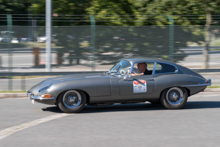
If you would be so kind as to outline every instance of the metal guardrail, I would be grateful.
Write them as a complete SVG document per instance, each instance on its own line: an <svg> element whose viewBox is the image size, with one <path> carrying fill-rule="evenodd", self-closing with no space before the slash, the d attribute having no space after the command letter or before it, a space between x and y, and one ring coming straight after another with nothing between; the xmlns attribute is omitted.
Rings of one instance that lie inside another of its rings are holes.
<svg viewBox="0 0 220 147"><path fill-rule="evenodd" d="M102 73L106 71L96 71L98 72L94 71L89 71L87 72L14 72L8 73L10 72L0 73L0 76L9 76L7 75L14 76L51 76L62 75L75 74L79 74L94 73Z"/></svg>
<svg viewBox="0 0 220 147"><path fill-rule="evenodd" d="M220 72L220 69L190 69L196 72Z"/></svg>
<svg viewBox="0 0 220 147"><path fill-rule="evenodd" d="M103 71L100 71L96 72L27 72L29 73L23 72L8 72L0 73L0 77L6 77L6 78L8 77L10 87L8 89L9 91L13 91L13 86L12 77L15 76L21 76L21 86L20 86L22 91L25 91L26 89L26 77L31 76L59 76L64 75L75 74L79 74L94 73L102 73L105 71L101 72Z"/></svg>

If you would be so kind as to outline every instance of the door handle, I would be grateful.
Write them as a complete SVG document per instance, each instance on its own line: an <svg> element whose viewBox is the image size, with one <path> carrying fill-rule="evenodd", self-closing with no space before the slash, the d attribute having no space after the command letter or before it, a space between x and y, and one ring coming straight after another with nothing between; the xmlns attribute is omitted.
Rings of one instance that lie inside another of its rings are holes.
<svg viewBox="0 0 220 147"><path fill-rule="evenodd" d="M154 79L147 79L147 81L154 81Z"/></svg>

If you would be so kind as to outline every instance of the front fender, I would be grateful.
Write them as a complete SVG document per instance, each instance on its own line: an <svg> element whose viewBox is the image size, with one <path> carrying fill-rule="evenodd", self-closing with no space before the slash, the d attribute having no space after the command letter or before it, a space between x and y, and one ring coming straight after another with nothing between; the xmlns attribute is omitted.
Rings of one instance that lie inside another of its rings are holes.
<svg viewBox="0 0 220 147"><path fill-rule="evenodd" d="M84 79L78 79L63 81L53 84L48 93L55 97L56 97L61 93L65 91L74 89L77 90L81 90L87 92L88 95L92 97L101 96L109 96L111 95L110 88L110 79L108 78L86 78Z"/></svg>

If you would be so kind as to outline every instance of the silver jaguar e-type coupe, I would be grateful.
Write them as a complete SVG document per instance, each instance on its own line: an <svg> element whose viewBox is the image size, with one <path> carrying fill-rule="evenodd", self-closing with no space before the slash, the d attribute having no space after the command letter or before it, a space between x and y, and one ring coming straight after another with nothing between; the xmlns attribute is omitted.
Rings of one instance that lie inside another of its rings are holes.
<svg viewBox="0 0 220 147"><path fill-rule="evenodd" d="M108 72L92 74L76 74L57 77L45 80L34 86L29 90L27 90L27 94L30 98L32 102L36 101L37 102L46 104L57 105L63 112L70 113L80 112L83 109L85 105L108 105L116 103L125 103L144 102L148 101L152 103L161 103L165 108L172 109L177 109L181 108L186 104L188 97L202 91L209 85L211 85L211 79L207 80L197 73L187 68L171 62L157 59L145 59L126 59L122 60L112 67ZM140 63L143 63L146 69L143 74L139 70Z"/></svg>

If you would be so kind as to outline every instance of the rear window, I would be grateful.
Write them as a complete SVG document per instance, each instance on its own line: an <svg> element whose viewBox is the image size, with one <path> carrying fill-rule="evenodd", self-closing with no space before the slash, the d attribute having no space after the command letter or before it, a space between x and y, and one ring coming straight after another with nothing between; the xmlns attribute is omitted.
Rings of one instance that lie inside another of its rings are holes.
<svg viewBox="0 0 220 147"><path fill-rule="evenodd" d="M173 73L177 72L177 70L175 66L169 64L163 63L157 63L156 66L155 74L166 73Z"/></svg>

